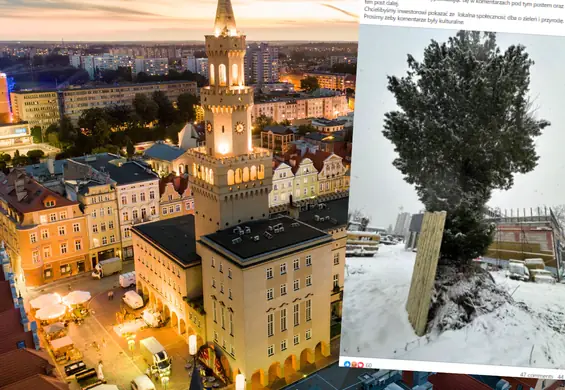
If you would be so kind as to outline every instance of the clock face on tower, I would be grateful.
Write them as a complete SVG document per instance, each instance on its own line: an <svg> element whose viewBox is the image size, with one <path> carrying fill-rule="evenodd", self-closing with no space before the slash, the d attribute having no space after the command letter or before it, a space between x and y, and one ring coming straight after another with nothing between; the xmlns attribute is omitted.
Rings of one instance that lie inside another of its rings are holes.
<svg viewBox="0 0 565 390"><path fill-rule="evenodd" d="M212 127L212 123L211 122L207 122L206 127L207 132L211 133L213 129Z"/></svg>
<svg viewBox="0 0 565 390"><path fill-rule="evenodd" d="M236 133L240 134L243 133L244 129L244 124L241 122L237 122L235 126L235 129Z"/></svg>

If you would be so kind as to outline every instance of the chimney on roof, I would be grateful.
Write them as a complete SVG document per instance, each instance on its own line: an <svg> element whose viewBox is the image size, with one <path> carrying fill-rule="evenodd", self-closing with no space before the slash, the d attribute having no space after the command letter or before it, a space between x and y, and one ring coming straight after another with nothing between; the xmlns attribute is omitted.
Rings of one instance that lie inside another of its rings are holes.
<svg viewBox="0 0 565 390"><path fill-rule="evenodd" d="M47 168L50 174L53 175L55 174L54 159L55 158L49 157L46 162Z"/></svg>

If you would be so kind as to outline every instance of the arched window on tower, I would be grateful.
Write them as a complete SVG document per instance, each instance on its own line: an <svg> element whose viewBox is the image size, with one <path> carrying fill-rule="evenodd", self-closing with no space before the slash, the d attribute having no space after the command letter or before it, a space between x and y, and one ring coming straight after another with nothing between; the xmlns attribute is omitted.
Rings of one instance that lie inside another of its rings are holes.
<svg viewBox="0 0 565 390"><path fill-rule="evenodd" d="M214 185L214 174L212 169L210 169L209 172L209 179L208 183L211 185Z"/></svg>
<svg viewBox="0 0 565 390"><path fill-rule="evenodd" d="M206 172L205 171L205 167L203 166L201 166L200 173L199 179L200 177L200 179L205 180L206 175L205 177Z"/></svg>
<svg viewBox="0 0 565 390"><path fill-rule="evenodd" d="M235 181L235 176L234 171L230 169L227 173L227 179L228 185L234 185Z"/></svg>
<svg viewBox="0 0 565 390"><path fill-rule="evenodd" d="M256 166L252 165L250 171L250 180L253 181L257 179L257 170Z"/></svg>
<svg viewBox="0 0 565 390"><path fill-rule="evenodd" d="M220 64L219 67L219 85L222 86L226 86L226 81L227 83L226 76L227 76L226 71L226 67L224 64Z"/></svg>
<svg viewBox="0 0 565 390"><path fill-rule="evenodd" d="M242 182L242 170L239 168L238 167L235 171L235 183L238 184Z"/></svg>
<svg viewBox="0 0 565 390"><path fill-rule="evenodd" d="M262 165L259 165L258 174L258 179L260 180L264 179L264 165L260 164Z"/></svg>
<svg viewBox="0 0 565 390"><path fill-rule="evenodd" d="M233 64L232 67L231 80L231 84L234 85L238 85L239 73L238 66L237 64Z"/></svg>
<svg viewBox="0 0 565 390"><path fill-rule="evenodd" d="M210 85L215 85L215 69L214 64L210 64L209 69L209 73Z"/></svg>
<svg viewBox="0 0 565 390"><path fill-rule="evenodd" d="M243 182L248 182L250 178L249 172L249 168L248 167L244 167L243 172Z"/></svg>
<svg viewBox="0 0 565 390"><path fill-rule="evenodd" d="M193 175L194 177L198 177L198 168L196 163L191 164L193 165Z"/></svg>

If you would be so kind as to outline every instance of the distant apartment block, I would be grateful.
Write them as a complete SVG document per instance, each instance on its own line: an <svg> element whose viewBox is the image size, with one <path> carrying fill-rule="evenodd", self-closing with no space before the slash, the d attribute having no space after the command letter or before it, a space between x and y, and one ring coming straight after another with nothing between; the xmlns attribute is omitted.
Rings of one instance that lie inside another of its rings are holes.
<svg viewBox="0 0 565 390"><path fill-rule="evenodd" d="M14 121L26 121L31 128L38 126L44 129L55 123L58 123L60 119L60 109L57 91L20 91L11 93L12 111Z"/></svg>
<svg viewBox="0 0 565 390"><path fill-rule="evenodd" d="M257 44L250 44L248 45L244 64L247 84L256 84L273 83L279 81L279 60L278 58L279 52L277 47L273 47L266 43L261 43Z"/></svg>
<svg viewBox="0 0 565 390"><path fill-rule="evenodd" d="M317 79L320 88L328 89L333 90L340 91L344 91L346 88L346 82L347 74L327 73L317 73L313 72L304 74L304 77L313 77Z"/></svg>
<svg viewBox="0 0 565 390"><path fill-rule="evenodd" d="M149 96L156 91L161 91L168 97L170 101L176 101L179 95L184 93L197 94L197 83L192 81L180 82L169 82L133 84L118 86L71 88L59 92L59 97L63 116L68 116L75 124L84 110L92 108L100 108L109 107L115 105L123 105L131 107L136 94L141 94Z"/></svg>
<svg viewBox="0 0 565 390"><path fill-rule="evenodd" d="M333 66L332 67L337 64L345 64L349 65L356 64L357 62L357 56L351 55L345 55L343 56L331 56L330 59L330 66Z"/></svg>
<svg viewBox="0 0 565 390"><path fill-rule="evenodd" d="M167 75L169 71L168 62L168 58L136 58L134 62L132 72L134 76L142 72L150 76L160 76Z"/></svg>
<svg viewBox="0 0 565 390"><path fill-rule="evenodd" d="M197 73L197 59L193 56L195 55L188 55L186 56L181 58L181 66L183 70L188 70L188 71L193 73Z"/></svg>
<svg viewBox="0 0 565 390"><path fill-rule="evenodd" d="M409 231L411 218L411 214L407 212L402 212L398 214L394 230L394 234L397 235L401 236L405 236L407 235Z"/></svg>
<svg viewBox="0 0 565 390"><path fill-rule="evenodd" d="M258 117L263 115L273 119L274 121L279 122L286 120L290 121L311 118L321 118L334 119L350 112L347 102L347 97L344 95L335 95L337 96L317 97L285 98L278 98L268 102L258 102L253 106L252 113L253 122Z"/></svg>
<svg viewBox="0 0 565 390"><path fill-rule="evenodd" d="M204 77L209 78L209 73L208 58L197 58L196 61L196 72Z"/></svg>

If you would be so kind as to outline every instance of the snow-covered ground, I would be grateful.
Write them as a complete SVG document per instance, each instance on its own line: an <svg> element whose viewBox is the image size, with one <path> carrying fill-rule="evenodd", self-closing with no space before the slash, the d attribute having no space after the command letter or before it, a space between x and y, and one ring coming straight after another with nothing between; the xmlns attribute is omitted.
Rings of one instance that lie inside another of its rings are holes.
<svg viewBox="0 0 565 390"><path fill-rule="evenodd" d="M438 335L417 336L409 322L405 307L410 285L416 253L405 251L403 245L381 246L377 255L372 258L347 258L346 265L341 343L342 356L427 361L562 369L565 365L565 284L548 285L514 281L506 278L504 271L491 273L496 282L507 290L517 302L523 302L527 308L516 305L506 304L492 312L478 317L461 329L446 331Z"/></svg>

